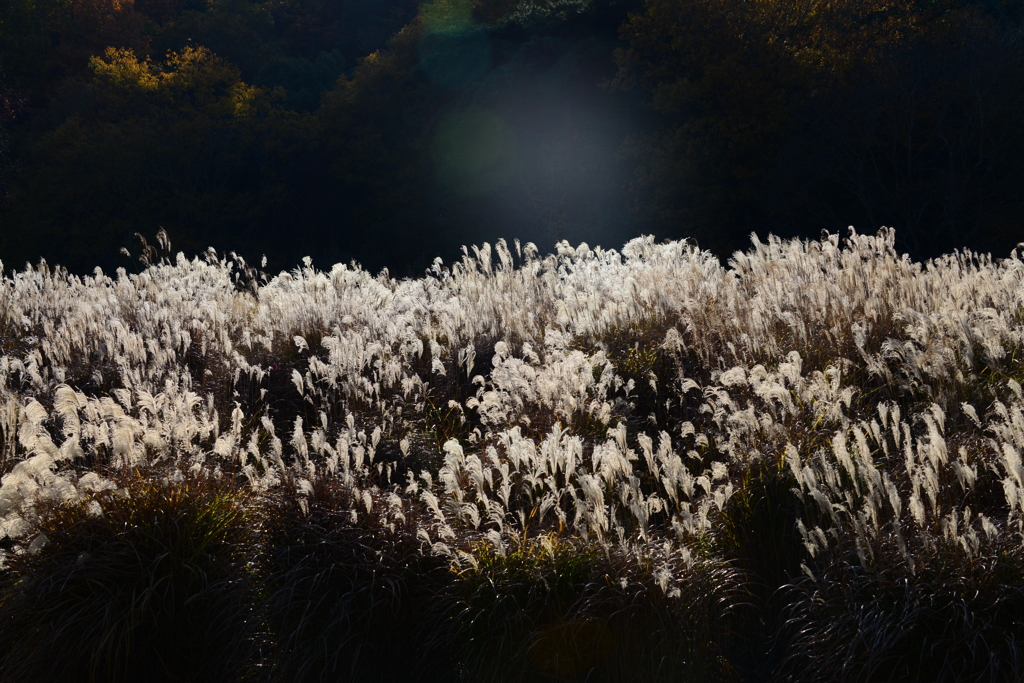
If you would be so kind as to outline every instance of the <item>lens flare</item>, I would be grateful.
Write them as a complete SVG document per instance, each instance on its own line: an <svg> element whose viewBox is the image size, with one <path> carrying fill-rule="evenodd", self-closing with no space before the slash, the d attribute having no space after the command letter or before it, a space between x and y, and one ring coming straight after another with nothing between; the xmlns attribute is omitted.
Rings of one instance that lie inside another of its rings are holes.
<svg viewBox="0 0 1024 683"><path fill-rule="evenodd" d="M435 133L431 150L438 178L448 187L457 193L466 196L479 195L490 191L507 182L515 169L517 159L514 134L502 118L489 110L478 107L470 107L449 114L442 119Z"/></svg>

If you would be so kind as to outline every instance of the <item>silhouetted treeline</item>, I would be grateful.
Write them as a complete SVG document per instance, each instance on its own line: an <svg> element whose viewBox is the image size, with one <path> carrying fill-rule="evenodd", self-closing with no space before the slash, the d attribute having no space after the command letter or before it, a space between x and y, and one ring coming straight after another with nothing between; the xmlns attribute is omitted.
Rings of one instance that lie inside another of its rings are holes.
<svg viewBox="0 0 1024 683"><path fill-rule="evenodd" d="M647 91L660 120L653 132L633 138L627 148L641 168L634 185L638 216L655 232L675 233L680 225L719 248L743 246L750 229L786 236L809 236L850 225L873 232L880 224L896 228L899 245L916 258L929 257L963 246L1006 254L1024 235L1024 163L1021 121L1024 114L1024 35L1021 30L1021 4L1013 0L839 0L782 1L650 0L644 13L631 17L622 30L631 47L619 55L620 83Z"/></svg>
<svg viewBox="0 0 1024 683"><path fill-rule="evenodd" d="M454 259L461 245L517 237L547 250L559 239L616 247L640 232L667 238L690 237L723 256L747 245L749 232L813 237L853 225L862 233L892 225L903 250L920 259L963 246L1004 255L1024 237L1024 41L1021 3L1011 0L259 0L11 0L0 5L0 256L7 270L42 257L78 272L130 264L119 249L137 250L134 234L167 229L177 251L234 250L253 260L266 253L269 268L290 268L308 254L321 266L353 260L400 275L421 273L437 255Z"/></svg>

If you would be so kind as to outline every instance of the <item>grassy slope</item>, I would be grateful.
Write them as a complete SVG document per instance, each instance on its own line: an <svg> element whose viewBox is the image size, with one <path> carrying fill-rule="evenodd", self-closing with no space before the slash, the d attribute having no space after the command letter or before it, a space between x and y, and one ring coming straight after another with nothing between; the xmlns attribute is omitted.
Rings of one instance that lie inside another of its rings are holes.
<svg viewBox="0 0 1024 683"><path fill-rule="evenodd" d="M340 265L327 274L307 268L269 278L238 259L164 260L137 273L79 279L42 267L2 280L0 434L3 443L0 506L7 554L0 605L0 679L137 680L140 671L165 680L690 680L1007 680L1021 677L1022 661L1024 449L1021 349L1024 339L1024 263L959 253L922 265L896 255L891 234L759 244L725 266L684 243L633 240L619 251L564 244L544 258L530 245L474 248L459 262L402 282Z"/></svg>

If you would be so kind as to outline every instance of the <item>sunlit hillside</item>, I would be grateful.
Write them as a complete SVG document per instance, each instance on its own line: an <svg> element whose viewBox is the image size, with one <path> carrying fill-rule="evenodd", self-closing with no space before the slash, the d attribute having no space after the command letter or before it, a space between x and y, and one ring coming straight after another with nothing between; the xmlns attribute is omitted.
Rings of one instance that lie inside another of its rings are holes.
<svg viewBox="0 0 1024 683"><path fill-rule="evenodd" d="M556 254L542 256L532 244L472 247L458 263L436 263L422 278L397 280L345 265L268 275L237 256L196 259L149 247L138 271L76 276L46 265L2 277L0 303L0 514L4 554L0 598L0 681L52 680L495 681L1017 681L1024 673L1024 261L958 253L921 264L896 254L892 231L754 244L726 264L686 243L635 239L618 250L558 243Z"/></svg>

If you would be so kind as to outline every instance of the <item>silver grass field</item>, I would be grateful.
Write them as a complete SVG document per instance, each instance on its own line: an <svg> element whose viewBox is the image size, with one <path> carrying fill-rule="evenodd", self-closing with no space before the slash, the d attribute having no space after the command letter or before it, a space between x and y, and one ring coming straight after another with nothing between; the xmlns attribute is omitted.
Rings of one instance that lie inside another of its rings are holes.
<svg viewBox="0 0 1024 683"><path fill-rule="evenodd" d="M162 232L158 249L145 244L139 271L78 277L44 264L2 276L0 303L0 681L1020 681L1024 670L1024 261L959 252L922 264L896 254L892 230L875 235L825 236L819 241L757 240L726 264L684 242L631 241L618 250L563 243L545 257L531 244L472 247L456 264L436 263L422 278L398 280L340 264L323 273L311 265L270 276L237 256L174 257Z"/></svg>

